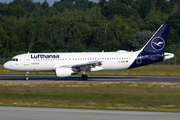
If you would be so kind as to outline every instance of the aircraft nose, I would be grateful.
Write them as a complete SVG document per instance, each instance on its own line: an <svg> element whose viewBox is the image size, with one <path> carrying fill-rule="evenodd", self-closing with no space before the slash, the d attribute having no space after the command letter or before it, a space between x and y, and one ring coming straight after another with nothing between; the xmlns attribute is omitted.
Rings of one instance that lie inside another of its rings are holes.
<svg viewBox="0 0 180 120"><path fill-rule="evenodd" d="M8 62L7 62L2 66L6 69L8 69Z"/></svg>

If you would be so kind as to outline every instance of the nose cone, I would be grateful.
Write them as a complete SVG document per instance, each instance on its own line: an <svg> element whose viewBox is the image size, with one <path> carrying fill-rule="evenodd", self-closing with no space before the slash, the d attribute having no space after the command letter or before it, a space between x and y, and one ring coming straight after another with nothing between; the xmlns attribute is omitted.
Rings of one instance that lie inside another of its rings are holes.
<svg viewBox="0 0 180 120"><path fill-rule="evenodd" d="M7 61L3 66L5 69L9 69L9 65Z"/></svg>
<svg viewBox="0 0 180 120"><path fill-rule="evenodd" d="M17 66L13 63L11 62L13 61L9 61L7 62L2 66L5 68L5 69L15 71L13 70L17 70Z"/></svg>

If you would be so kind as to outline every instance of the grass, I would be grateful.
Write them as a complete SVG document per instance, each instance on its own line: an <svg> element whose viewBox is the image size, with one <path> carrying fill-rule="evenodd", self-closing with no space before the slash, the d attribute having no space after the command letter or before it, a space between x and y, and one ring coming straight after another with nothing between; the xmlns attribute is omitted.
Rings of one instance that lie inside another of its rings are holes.
<svg viewBox="0 0 180 120"><path fill-rule="evenodd" d="M124 70L118 71L109 71L93 72L88 73L86 74L93 75L171 75L180 76L180 65L148 65L150 66L145 66L137 68ZM17 72L13 71L5 70L1 64L0 69L0 74L25 74L25 72ZM54 74L54 72L30 72L30 74Z"/></svg>
<svg viewBox="0 0 180 120"><path fill-rule="evenodd" d="M98 109L119 110L135 110L171 112L180 112L180 83L140 83L118 82L30 82L22 82L20 83L0 83L0 106L20 106L43 107L70 108ZM151 65L132 69L125 70L119 71L110 71L94 72L86 73L92 75L175 75L180 76L180 66L168 65ZM25 74L25 72L18 72L5 70L2 65L0 68L0 74ZM30 72L30 74L54 74L54 72Z"/></svg>
<svg viewBox="0 0 180 120"><path fill-rule="evenodd" d="M141 83L119 82L23 82L19 83L0 83L0 106L6 105L17 106L52 107L63 108L76 108L97 109L122 110L138 110L157 111L176 112L180 112L180 83Z"/></svg>

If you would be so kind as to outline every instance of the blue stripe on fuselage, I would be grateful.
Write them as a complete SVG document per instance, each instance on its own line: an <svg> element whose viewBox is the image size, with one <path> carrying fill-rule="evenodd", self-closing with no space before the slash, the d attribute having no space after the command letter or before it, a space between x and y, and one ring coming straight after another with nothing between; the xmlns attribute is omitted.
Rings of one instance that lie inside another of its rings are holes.
<svg viewBox="0 0 180 120"><path fill-rule="evenodd" d="M137 56L137 57L128 69L142 66L150 64L157 62L163 61L164 57L164 54L154 54L148 53L150 54L144 54L142 53Z"/></svg>

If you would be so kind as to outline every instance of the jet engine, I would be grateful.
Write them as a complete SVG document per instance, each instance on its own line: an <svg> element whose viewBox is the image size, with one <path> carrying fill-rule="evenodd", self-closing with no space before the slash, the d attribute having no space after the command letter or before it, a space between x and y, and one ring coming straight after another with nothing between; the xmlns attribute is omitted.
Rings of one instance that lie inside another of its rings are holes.
<svg viewBox="0 0 180 120"><path fill-rule="evenodd" d="M56 77L67 77L71 76L72 73L74 73L74 71L72 71L72 68L57 68L56 67L55 72Z"/></svg>

